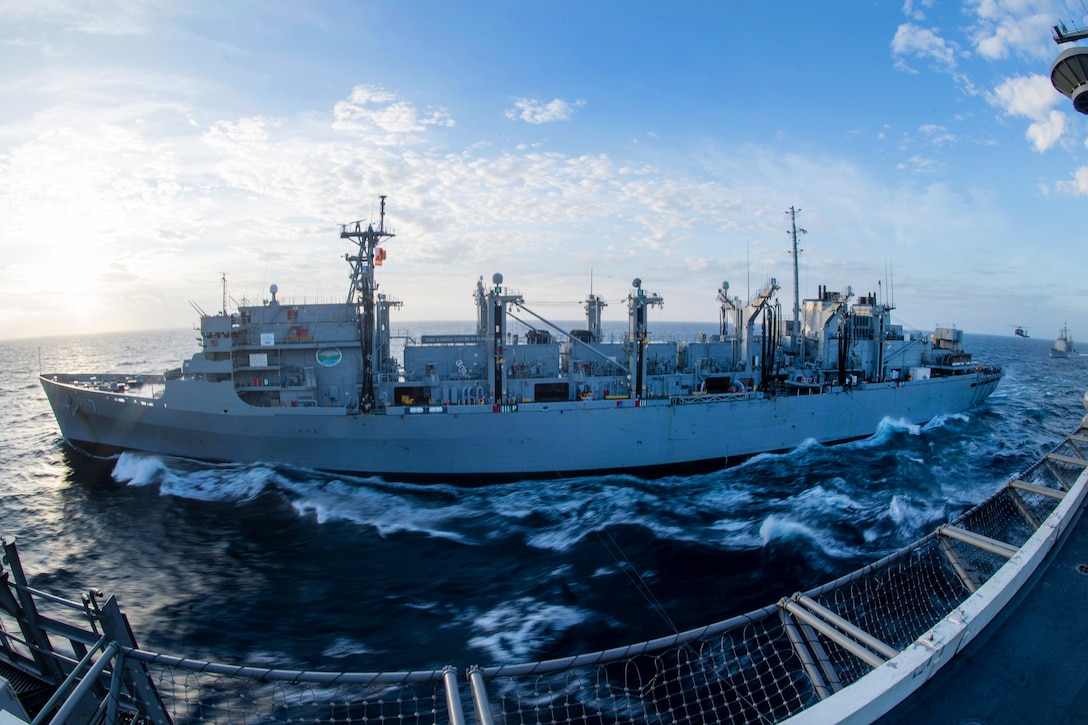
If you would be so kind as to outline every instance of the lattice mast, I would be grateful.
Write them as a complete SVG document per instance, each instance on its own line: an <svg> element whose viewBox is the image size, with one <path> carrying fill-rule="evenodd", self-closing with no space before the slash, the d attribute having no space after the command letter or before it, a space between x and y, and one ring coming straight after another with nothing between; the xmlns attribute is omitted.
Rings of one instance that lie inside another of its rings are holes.
<svg viewBox="0 0 1088 725"><path fill-rule="evenodd" d="M372 221L364 231L362 220L342 225L340 237L353 239L358 246L358 255L344 255L352 267L351 284L348 295L348 304L357 306L361 312L359 316L359 330L363 363L360 405L364 412L371 411L374 402L375 320L375 295L377 287L373 268L384 259L384 250L379 248L384 239L394 237L393 233L385 230L384 223L386 195L380 195L380 212L378 228L374 229Z"/></svg>
<svg viewBox="0 0 1088 725"><path fill-rule="evenodd" d="M636 277L632 283L632 289L628 297L629 324L627 342L630 346L629 365L631 380L632 396L635 400L645 398L647 393L646 376L647 361L646 356L646 347L649 343L648 320L648 311L650 307L664 304L663 298L656 294L648 295L642 287L642 280Z"/></svg>
<svg viewBox="0 0 1088 725"><path fill-rule="evenodd" d="M791 225L791 233L792 246L794 295L793 316L793 326L791 340L796 350L799 344L800 336L800 320L799 273L798 256L801 251L798 247L798 233L804 234L808 233L805 229L797 227L796 216L801 210L791 207L785 212L790 215Z"/></svg>

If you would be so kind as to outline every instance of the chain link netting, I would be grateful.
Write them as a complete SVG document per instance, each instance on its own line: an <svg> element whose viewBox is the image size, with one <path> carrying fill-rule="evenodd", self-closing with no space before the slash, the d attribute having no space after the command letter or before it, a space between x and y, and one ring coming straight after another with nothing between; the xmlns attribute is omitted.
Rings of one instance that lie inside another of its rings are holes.
<svg viewBox="0 0 1088 725"><path fill-rule="evenodd" d="M146 665L150 677L174 725L197 723L235 723L249 725L264 723L396 723L426 725L449 722L442 679L427 683L388 684L326 683L298 680L263 680L250 676L213 674L154 663Z"/></svg>

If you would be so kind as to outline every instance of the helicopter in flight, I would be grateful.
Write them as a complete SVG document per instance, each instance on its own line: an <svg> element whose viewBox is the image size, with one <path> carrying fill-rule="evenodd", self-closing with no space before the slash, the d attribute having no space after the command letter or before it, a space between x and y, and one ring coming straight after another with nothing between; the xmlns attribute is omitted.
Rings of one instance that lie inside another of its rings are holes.
<svg viewBox="0 0 1088 725"><path fill-rule="evenodd" d="M1025 327L1017 325L1013 325L1014 329L1014 335L1019 337L1026 338L1030 337Z"/></svg>

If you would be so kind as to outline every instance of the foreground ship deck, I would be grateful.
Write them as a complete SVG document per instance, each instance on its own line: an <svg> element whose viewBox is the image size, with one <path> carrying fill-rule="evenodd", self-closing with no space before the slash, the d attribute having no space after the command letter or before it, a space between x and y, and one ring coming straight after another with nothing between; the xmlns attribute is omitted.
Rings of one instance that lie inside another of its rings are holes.
<svg viewBox="0 0 1088 725"><path fill-rule="evenodd" d="M409 480L488 480L564 476L622 470L652 475L723 466L760 452L789 450L808 440L833 443L869 436L885 417L917 424L979 404L991 394L1003 375L998 367L976 364L964 349L962 330L940 326L931 333L909 332L891 321L893 305L875 295L820 288L817 297L796 303L793 320L783 320L773 278L745 304L723 283L717 292L720 326L686 343L653 339L648 314L665 301L635 280L627 296L627 331L621 340L607 340L600 325L606 301L591 293L585 301L586 328L566 331L532 311L498 274L476 283L477 332L463 335L426 335L405 345L402 360L393 355L390 314L402 304L376 292L374 269L385 260L384 200L379 226L345 225L340 236L355 243L350 294L343 304L297 305L279 301L275 284L266 303L200 317L200 350L180 368L161 376L43 374L40 379L65 439L80 449L98 455L128 449L215 461L267 462Z"/></svg>
<svg viewBox="0 0 1088 725"><path fill-rule="evenodd" d="M1080 428L1028 470L1010 479L995 495L906 548L838 580L737 617L658 639L555 660L485 667L450 667L405 672L304 672L196 661L140 649L115 599L92 590L78 603L33 588L23 573L14 543L5 542L5 569L0 594L0 670L14 687L0 689L0 722L71 723L118 721L158 723L255 721L462 723L595 722L870 722L891 712L888 722L958 718L1000 711L1005 720L1018 721L1004 705L1010 697L1033 704L1029 720L1043 716L1040 699L1060 721L1081 713L1088 672L1079 666L1082 626L1069 603L1082 601L1088 578L1073 566L1088 548L1088 533L1080 520L1088 492L1088 416ZM958 659L979 657L973 642L986 646L989 639L1016 684L1030 678L1030 697L1021 688L987 685L977 669L955 675ZM1048 662L1062 669L1062 678L1035 680L1027 675L1045 671ZM892 710L915 692L922 696ZM948 669L954 684L941 683Z"/></svg>

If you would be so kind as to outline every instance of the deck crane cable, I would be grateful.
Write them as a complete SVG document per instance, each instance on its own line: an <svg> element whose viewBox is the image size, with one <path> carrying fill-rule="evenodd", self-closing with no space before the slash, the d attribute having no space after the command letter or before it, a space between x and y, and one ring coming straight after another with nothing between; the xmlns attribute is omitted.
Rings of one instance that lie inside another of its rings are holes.
<svg viewBox="0 0 1088 725"><path fill-rule="evenodd" d="M679 629L666 611L664 607L654 594L644 579L637 571L620 546L606 528L595 532L619 566L625 573L635 588L647 601L651 609L658 613L675 634L679 634Z"/></svg>

